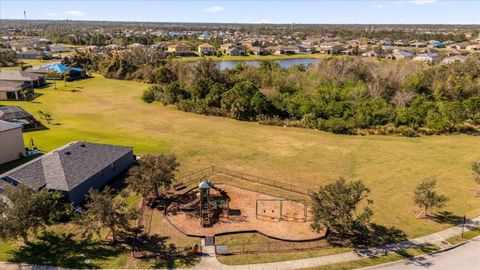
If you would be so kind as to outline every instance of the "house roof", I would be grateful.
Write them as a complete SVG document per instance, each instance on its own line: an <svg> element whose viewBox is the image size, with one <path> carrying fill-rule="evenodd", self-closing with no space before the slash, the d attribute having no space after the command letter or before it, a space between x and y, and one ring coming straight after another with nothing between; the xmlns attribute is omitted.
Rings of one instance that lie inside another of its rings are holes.
<svg viewBox="0 0 480 270"><path fill-rule="evenodd" d="M187 44L181 43L177 44L172 44L167 47L174 48L187 48L191 49L193 47Z"/></svg>
<svg viewBox="0 0 480 270"><path fill-rule="evenodd" d="M35 50L26 50L28 51L16 52L16 54L23 55L41 55L42 53L42 52Z"/></svg>
<svg viewBox="0 0 480 270"><path fill-rule="evenodd" d="M17 124L12 123L0 120L0 132L6 131L19 128L22 129L22 126Z"/></svg>
<svg viewBox="0 0 480 270"><path fill-rule="evenodd" d="M216 48L212 45L207 43L204 43L198 46L200 48Z"/></svg>
<svg viewBox="0 0 480 270"><path fill-rule="evenodd" d="M50 71L54 71L57 73L67 72L70 70L80 71L80 72L84 70L82 68L74 67L70 67L59 63L55 63L53 64L49 64L37 66L30 68L27 69L28 72L34 72L47 73Z"/></svg>
<svg viewBox="0 0 480 270"><path fill-rule="evenodd" d="M22 82L28 81L30 82L39 80L40 78L44 77L44 76L24 71L20 70L4 70L0 72L0 80L13 81L24 81Z"/></svg>
<svg viewBox="0 0 480 270"><path fill-rule="evenodd" d="M19 81L10 81L0 80L0 91L4 92L9 91L19 91L27 87L26 83Z"/></svg>
<svg viewBox="0 0 480 270"><path fill-rule="evenodd" d="M0 177L23 184L33 189L38 189L44 187L51 190L70 191L107 167L133 150L131 147L102 144L83 142L72 142L55 150L26 163L3 174Z"/></svg>
<svg viewBox="0 0 480 270"><path fill-rule="evenodd" d="M34 117L29 113L19 106L0 106L0 120L9 121L17 119L32 118Z"/></svg>

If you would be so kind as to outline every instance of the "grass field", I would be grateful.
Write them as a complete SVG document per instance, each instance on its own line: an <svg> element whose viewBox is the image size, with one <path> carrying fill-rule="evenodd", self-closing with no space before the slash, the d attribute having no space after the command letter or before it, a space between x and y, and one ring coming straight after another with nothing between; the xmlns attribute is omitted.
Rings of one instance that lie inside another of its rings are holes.
<svg viewBox="0 0 480 270"><path fill-rule="evenodd" d="M180 173L208 166L213 164L311 188L316 188L340 176L350 179L363 179L372 191L374 221L386 226L396 226L412 237L423 235L451 226L450 224L415 218L416 207L413 202L413 189L422 178L434 176L438 179L438 190L451 198L446 209L456 215L471 217L480 214L479 202L470 190L476 187L470 171L471 161L480 158L480 138L472 136L436 136L413 138L378 136L349 136L337 135L306 129L265 126L250 122L242 122L230 119L191 114L157 104L144 104L140 98L142 91L149 86L138 82L109 80L96 75L95 78L68 83L67 88L60 82L56 91L51 87L38 90L41 95L32 102L0 102L5 105L21 105L38 117L38 110L51 112L54 117L53 124L47 126L49 130L24 133L25 142L33 138L37 147L44 151L49 151L70 141L78 140L134 146L136 154L166 152L176 152L181 162Z"/></svg>

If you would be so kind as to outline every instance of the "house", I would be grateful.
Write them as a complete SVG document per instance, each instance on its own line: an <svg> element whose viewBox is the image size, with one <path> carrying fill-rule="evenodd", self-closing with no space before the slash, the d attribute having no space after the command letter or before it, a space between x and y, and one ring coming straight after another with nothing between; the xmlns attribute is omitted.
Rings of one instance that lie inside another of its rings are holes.
<svg viewBox="0 0 480 270"><path fill-rule="evenodd" d="M132 49L139 48L143 48L144 46L143 44L137 43L131 43L133 44L129 44L127 47L127 48Z"/></svg>
<svg viewBox="0 0 480 270"><path fill-rule="evenodd" d="M223 51L221 52L225 52L229 49L233 47L236 47L231 43L225 43L227 44L222 44L220 47L220 49Z"/></svg>
<svg viewBox="0 0 480 270"><path fill-rule="evenodd" d="M32 73L43 75L48 79L63 79L63 75L67 76L67 80L72 80L82 78L86 76L84 69L76 67L71 67L57 63L49 64L27 68L25 71Z"/></svg>
<svg viewBox="0 0 480 270"><path fill-rule="evenodd" d="M250 49L253 54L256 55L265 55L269 53L263 48L258 46L257 46L255 46Z"/></svg>
<svg viewBox="0 0 480 270"><path fill-rule="evenodd" d="M202 33L201 35L199 35L198 39L201 40L206 40L210 39L210 34L207 32Z"/></svg>
<svg viewBox="0 0 480 270"><path fill-rule="evenodd" d="M295 51L299 49L295 46L276 46L275 48L274 46L274 50L273 54L280 55L296 54L295 53Z"/></svg>
<svg viewBox="0 0 480 270"><path fill-rule="evenodd" d="M424 42L416 41L417 42L412 42L410 45L410 46L418 48L427 47L428 44Z"/></svg>
<svg viewBox="0 0 480 270"><path fill-rule="evenodd" d="M441 63L444 64L450 64L458 62L461 63L465 62L468 57L464 55L455 55L453 56L447 57L442 60Z"/></svg>
<svg viewBox="0 0 480 270"><path fill-rule="evenodd" d="M431 41L429 47L434 48L444 48L445 46L446 45L442 42L438 41Z"/></svg>
<svg viewBox="0 0 480 270"><path fill-rule="evenodd" d="M29 100L33 94L33 88L32 84L26 82L14 81L8 81L0 80L0 100Z"/></svg>
<svg viewBox="0 0 480 270"><path fill-rule="evenodd" d="M201 55L214 55L216 50L214 46L210 44L206 43L204 43L198 46L198 54Z"/></svg>
<svg viewBox="0 0 480 270"><path fill-rule="evenodd" d="M305 53L303 54L314 53L315 51L315 47L310 45L301 44L301 45L296 46L295 54L296 53Z"/></svg>
<svg viewBox="0 0 480 270"><path fill-rule="evenodd" d="M387 56L388 59L399 60L405 59L409 59L413 58L413 54L407 51L403 51L395 50L391 55Z"/></svg>
<svg viewBox="0 0 480 270"><path fill-rule="evenodd" d="M44 53L40 51L34 50L28 50L24 51L17 51L16 54L16 58L19 59L42 59L44 55Z"/></svg>
<svg viewBox="0 0 480 270"><path fill-rule="evenodd" d="M327 43L323 43L319 44L317 48L320 53L327 54L337 54L344 49L344 45L346 44L339 42L325 42Z"/></svg>
<svg viewBox="0 0 480 270"><path fill-rule="evenodd" d="M0 72L0 80L4 81L8 81L23 82L32 84L33 87L41 87L46 85L46 81L44 75L32 73L20 70L4 70Z"/></svg>
<svg viewBox="0 0 480 270"><path fill-rule="evenodd" d="M83 142L72 142L0 175L0 180L13 185L22 184L32 189L37 190L44 188L51 191L58 191L62 193L68 201L76 205L80 204L86 197L90 189L98 189L104 186L117 176L128 168L136 161L131 147Z"/></svg>
<svg viewBox="0 0 480 270"><path fill-rule="evenodd" d="M475 44L467 46L466 45L466 50L471 51L480 51L480 44Z"/></svg>
<svg viewBox="0 0 480 270"><path fill-rule="evenodd" d="M68 52L72 50L68 47L64 45L60 44L51 44L53 45L49 45L50 52L55 53Z"/></svg>
<svg viewBox="0 0 480 270"><path fill-rule="evenodd" d="M364 57L368 57L372 58L380 56L373 50L369 50L371 51L364 52L361 54L363 58Z"/></svg>
<svg viewBox="0 0 480 270"><path fill-rule="evenodd" d="M233 47L229 49L226 52L227 55L236 56L245 56L246 54L244 50L237 47Z"/></svg>
<svg viewBox="0 0 480 270"><path fill-rule="evenodd" d="M17 159L20 157L25 155L25 148L23 140L22 127L21 125L8 122L0 120L0 164L12 161Z"/></svg>
<svg viewBox="0 0 480 270"><path fill-rule="evenodd" d="M0 119L7 122L14 123L22 125L23 129L26 130L33 129L41 127L41 123L35 119L32 115L25 110L19 106L0 106Z"/></svg>
<svg viewBox="0 0 480 270"><path fill-rule="evenodd" d="M422 53L424 54L419 54L414 57L413 58L414 61L421 61L431 63L439 56L437 53Z"/></svg>
<svg viewBox="0 0 480 270"><path fill-rule="evenodd" d="M194 54L193 51L193 47L187 44L179 43L180 44L176 44L168 45L167 53L168 52L172 54L182 56L186 56Z"/></svg>

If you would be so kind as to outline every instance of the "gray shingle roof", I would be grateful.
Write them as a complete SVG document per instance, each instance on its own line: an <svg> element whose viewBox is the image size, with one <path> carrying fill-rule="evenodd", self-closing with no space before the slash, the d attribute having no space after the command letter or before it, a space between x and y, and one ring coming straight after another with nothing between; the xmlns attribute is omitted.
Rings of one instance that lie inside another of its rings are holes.
<svg viewBox="0 0 480 270"><path fill-rule="evenodd" d="M9 121L17 119L33 118L33 116L22 108L23 107L17 106L1 106L0 104L0 120Z"/></svg>
<svg viewBox="0 0 480 270"><path fill-rule="evenodd" d="M0 120L0 132L5 131L6 131L18 128L22 128L22 126L17 124L12 123Z"/></svg>
<svg viewBox="0 0 480 270"><path fill-rule="evenodd" d="M44 77L44 76L37 74L24 71L20 70L4 70L0 72L0 80L11 81L20 81L25 82L27 81L32 82L38 80L42 77Z"/></svg>
<svg viewBox="0 0 480 270"><path fill-rule="evenodd" d="M43 187L54 190L69 191L73 189L114 162L132 151L131 147L82 142L72 142L29 162L3 174L0 178L4 177L8 177L12 178L16 181L35 189Z"/></svg>

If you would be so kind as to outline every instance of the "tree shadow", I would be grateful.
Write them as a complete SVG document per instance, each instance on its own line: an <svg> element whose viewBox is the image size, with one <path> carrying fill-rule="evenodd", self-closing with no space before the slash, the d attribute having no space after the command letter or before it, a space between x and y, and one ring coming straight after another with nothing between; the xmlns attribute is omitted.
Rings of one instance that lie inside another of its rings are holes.
<svg viewBox="0 0 480 270"><path fill-rule="evenodd" d="M188 249L183 250L179 249L173 244L167 244L168 237L165 237L157 235L148 235L145 233L141 233L135 238L129 239L125 238L126 241L133 245L134 254L134 258L140 260L148 262L153 262L153 268L166 268L170 269L178 267L177 263L183 266L194 266L197 262L198 256L194 254Z"/></svg>
<svg viewBox="0 0 480 270"><path fill-rule="evenodd" d="M112 258L126 252L125 247L117 246L108 246L96 241L86 240L78 240L74 239L74 234L71 233L67 234L63 233L59 234L51 232L46 232L37 237L36 241L11 252L12 258L8 261L13 262L20 262L32 264L47 265L51 265L70 268L101 268L92 261Z"/></svg>
<svg viewBox="0 0 480 270"><path fill-rule="evenodd" d="M451 212L447 211L441 211L431 216L432 220L439 223L443 224L447 224L456 225L461 224L463 221L463 217L456 215Z"/></svg>

